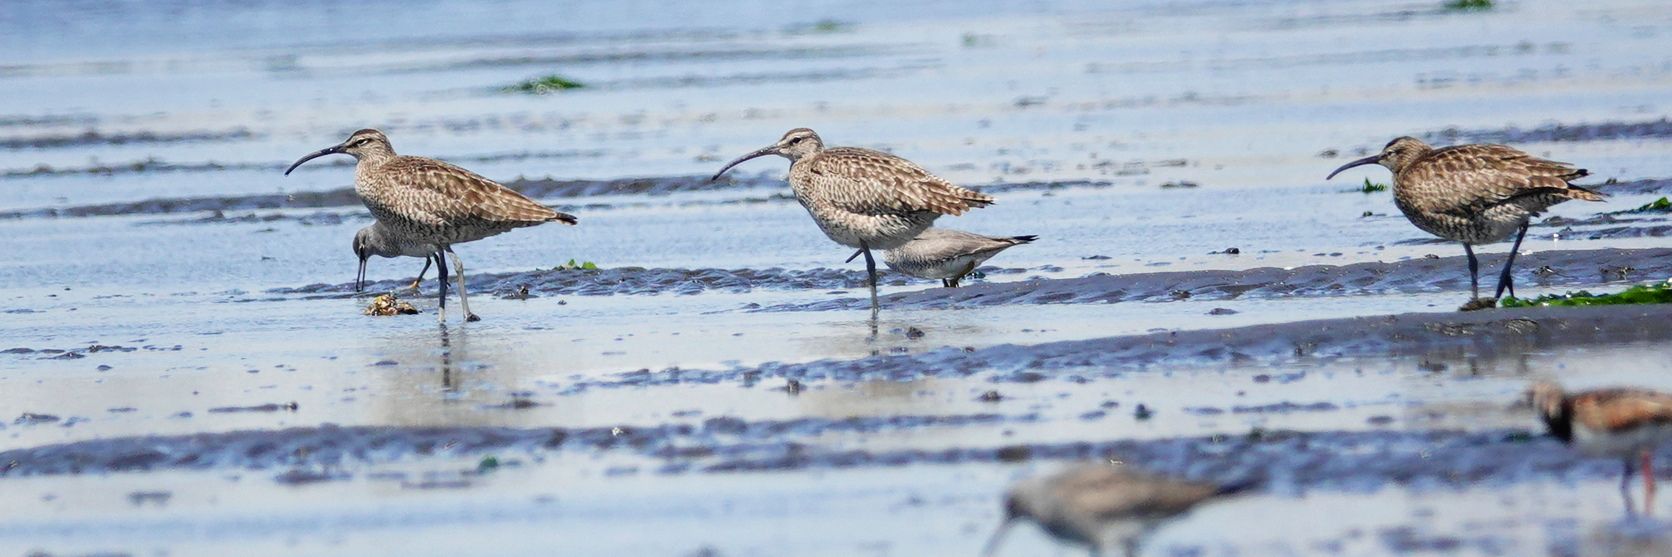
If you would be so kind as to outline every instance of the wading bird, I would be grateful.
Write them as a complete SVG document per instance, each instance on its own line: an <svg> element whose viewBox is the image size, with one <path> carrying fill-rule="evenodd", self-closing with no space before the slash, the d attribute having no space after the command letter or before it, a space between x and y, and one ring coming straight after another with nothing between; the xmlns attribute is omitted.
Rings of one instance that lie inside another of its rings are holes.
<svg viewBox="0 0 1672 557"><path fill-rule="evenodd" d="M1434 148L1415 138L1401 136L1389 142L1379 154L1355 160L1335 169L1326 180L1348 169L1371 164L1383 165L1393 173L1393 192L1396 205L1412 224L1433 235L1462 243L1468 258L1472 296L1464 310L1492 307L1506 290L1514 297L1511 269L1517 252L1529 226L1530 218L1557 204L1570 200L1603 201L1603 194L1569 183L1588 175L1588 171L1563 163L1541 159L1504 145L1472 144ZM1499 278L1497 290L1491 301L1479 297L1478 264L1472 246L1501 241L1513 235L1515 240Z"/></svg>
<svg viewBox="0 0 1672 557"><path fill-rule="evenodd" d="M711 180L716 180L732 167L755 158L771 155L785 157L791 161L788 181L796 198L830 240L856 249L865 257L873 312L877 309L877 273L872 251L897 248L919 235L942 215L960 215L974 208L985 207L995 202L992 197L953 184L902 158L876 150L848 147L827 147L812 129L797 128L788 131L775 143L729 162Z"/></svg>
<svg viewBox="0 0 1672 557"><path fill-rule="evenodd" d="M453 244L470 242L520 228L556 221L572 225L577 223L576 217L550 209L509 188L457 166L429 158L397 155L385 135L376 129L363 129L353 133L343 143L305 155L286 170L286 175L311 159L334 154L346 154L356 158L355 189L361 200L395 243L406 245L432 246L439 277L438 320L445 323L445 303L448 285L446 255L451 254L459 280L458 289L466 321L480 320L469 308L462 261L452 249Z"/></svg>

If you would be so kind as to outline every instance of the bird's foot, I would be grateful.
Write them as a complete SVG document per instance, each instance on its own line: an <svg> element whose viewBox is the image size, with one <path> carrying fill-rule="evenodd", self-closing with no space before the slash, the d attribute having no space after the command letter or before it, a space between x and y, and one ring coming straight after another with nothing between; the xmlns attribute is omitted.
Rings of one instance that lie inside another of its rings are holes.
<svg viewBox="0 0 1672 557"><path fill-rule="evenodd" d="M421 281L415 280L407 285L406 288L414 291L418 291L421 286Z"/></svg>
<svg viewBox="0 0 1672 557"><path fill-rule="evenodd" d="M1486 309L1491 309L1497 307L1498 300L1493 298L1488 298L1483 297L1473 299L1461 306L1458 310L1464 312Z"/></svg>
<svg viewBox="0 0 1672 557"><path fill-rule="evenodd" d="M477 322L481 320L481 318L475 314L471 313L472 314L467 314L465 321L468 322Z"/></svg>

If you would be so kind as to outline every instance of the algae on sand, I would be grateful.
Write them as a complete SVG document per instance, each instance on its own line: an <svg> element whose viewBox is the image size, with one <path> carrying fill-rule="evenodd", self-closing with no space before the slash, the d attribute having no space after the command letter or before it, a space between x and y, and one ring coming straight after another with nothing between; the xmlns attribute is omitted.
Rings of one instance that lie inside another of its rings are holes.
<svg viewBox="0 0 1672 557"><path fill-rule="evenodd" d="M1493 0L1450 0L1442 6L1447 11L1486 11L1495 8Z"/></svg>
<svg viewBox="0 0 1672 557"><path fill-rule="evenodd" d="M1546 295L1531 299L1521 299L1513 297L1504 298L1499 305L1504 308L1557 306L1562 307L1637 304L1655 304L1672 303L1672 281L1653 284L1633 286L1622 292L1611 294L1593 294L1587 291L1579 291L1562 294Z"/></svg>
<svg viewBox="0 0 1672 557"><path fill-rule="evenodd" d="M1610 212L1605 214L1612 215L1636 214L1647 213L1672 213L1672 200L1667 197L1662 197L1654 201L1634 209L1623 210Z"/></svg>
<svg viewBox="0 0 1672 557"><path fill-rule="evenodd" d="M546 76L534 78L502 88L501 92L514 93L544 94L558 91L583 88L585 84L560 75L555 74Z"/></svg>

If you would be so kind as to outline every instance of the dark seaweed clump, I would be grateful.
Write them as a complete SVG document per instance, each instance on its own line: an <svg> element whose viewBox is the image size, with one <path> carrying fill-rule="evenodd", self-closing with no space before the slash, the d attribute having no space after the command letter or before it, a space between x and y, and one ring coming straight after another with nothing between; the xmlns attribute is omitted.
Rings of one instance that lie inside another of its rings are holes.
<svg viewBox="0 0 1672 557"><path fill-rule="evenodd" d="M1672 303L1672 282L1634 286L1620 293L1608 294L1593 294L1586 291L1579 291L1556 295L1546 295L1531 299L1520 299L1510 296L1501 301L1501 306L1506 308L1529 307L1618 305L1633 304L1659 304Z"/></svg>
<svg viewBox="0 0 1672 557"><path fill-rule="evenodd" d="M1486 11L1494 8L1494 4L1493 0L1450 0L1444 4L1444 9L1448 11Z"/></svg>
<svg viewBox="0 0 1672 557"><path fill-rule="evenodd" d="M546 76L534 78L502 88L502 92L513 93L546 94L548 93L586 87L583 83L558 75L554 74Z"/></svg>

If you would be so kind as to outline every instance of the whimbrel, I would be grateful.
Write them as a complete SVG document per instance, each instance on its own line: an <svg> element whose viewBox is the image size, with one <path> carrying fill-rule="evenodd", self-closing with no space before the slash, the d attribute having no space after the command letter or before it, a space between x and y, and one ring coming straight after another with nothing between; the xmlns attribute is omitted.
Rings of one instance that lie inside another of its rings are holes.
<svg viewBox="0 0 1672 557"><path fill-rule="evenodd" d="M418 275L408 287L415 290L419 288L421 282L434 260L434 254L437 250L434 245L401 242L397 236L381 223L374 223L357 231L353 244L353 250L359 261L358 271L355 282L355 293L363 290L368 259L374 255L386 258L391 258L404 256L424 258L425 264Z"/></svg>
<svg viewBox="0 0 1672 557"><path fill-rule="evenodd" d="M1514 297L1511 269L1514 259L1528 228L1530 218L1561 202L1571 200L1602 201L1604 195L1569 183L1588 175L1588 171L1563 163L1541 159L1501 144L1467 144L1436 149L1413 137L1399 137L1389 142L1379 154L1352 161L1336 169L1326 179L1359 165L1378 164L1392 171L1395 203L1411 223L1428 233L1463 244L1469 263L1472 297L1465 310L1491 306L1507 290ZM1479 297L1478 264L1472 246L1502 241L1513 234L1516 238L1499 278L1497 290L1491 301Z"/></svg>
<svg viewBox="0 0 1672 557"><path fill-rule="evenodd" d="M1672 394L1642 389L1615 388L1568 393L1556 384L1541 380L1528 389L1527 398L1552 436L1590 456L1620 458L1624 464L1621 485L1622 494L1627 494L1627 507L1629 512L1629 482L1636 466L1634 461L1640 460L1645 494L1645 514L1650 513L1656 488L1651 456L1658 446L1672 439Z"/></svg>
<svg viewBox="0 0 1672 557"><path fill-rule="evenodd" d="M1093 556L1101 555L1105 549L1119 547L1127 557L1135 557L1144 538L1160 524L1212 499L1246 490L1251 484L1227 486L1170 479L1111 465L1100 464L1079 466L1057 474L1025 480L1012 487L1005 498L1005 518L984 547L983 557L993 556L1009 527L1019 520L1032 520L1056 539L1089 547Z"/></svg>
<svg viewBox="0 0 1672 557"><path fill-rule="evenodd" d="M1004 237L988 236L950 229L930 227L902 246L884 251L884 261L889 268L910 276L929 279L940 279L944 287L957 288L961 279L991 257L1008 248L1035 241L1038 236L1031 235ZM856 251L847 261L859 256L862 252Z"/></svg>
<svg viewBox="0 0 1672 557"><path fill-rule="evenodd" d="M464 169L438 160L411 156L398 156L384 134L374 129L361 129L341 143L304 156L286 170L286 175L309 160L331 154L347 154L356 158L355 189L362 202L397 243L432 247L440 283L438 319L445 323L445 303L448 285L446 255L453 255L454 268L459 280L459 294L466 321L480 320L469 310L462 261L452 249L452 245L481 239L519 228L557 221L572 225L578 222L574 216L552 210L502 185Z"/></svg>
<svg viewBox="0 0 1672 557"><path fill-rule="evenodd" d="M748 160L769 155L781 156L793 161L787 178L796 198L826 235L839 244L857 249L865 256L873 311L877 308L877 274L872 249L894 249L916 237L942 215L960 215L974 208L984 207L994 202L992 197L953 184L902 158L876 150L848 147L826 147L812 129L797 128L788 131L775 143L729 162L711 180L716 180L729 169Z"/></svg>

